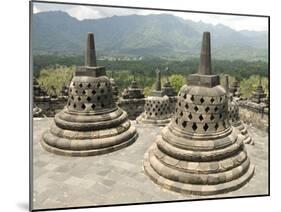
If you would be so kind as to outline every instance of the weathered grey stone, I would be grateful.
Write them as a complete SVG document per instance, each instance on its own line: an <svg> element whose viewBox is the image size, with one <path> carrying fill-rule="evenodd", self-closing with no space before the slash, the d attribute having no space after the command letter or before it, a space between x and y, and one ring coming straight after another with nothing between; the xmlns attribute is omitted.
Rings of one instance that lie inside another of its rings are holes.
<svg viewBox="0 0 281 212"><path fill-rule="evenodd" d="M233 94L229 93L229 80L227 75L225 78L225 88L228 95L228 100L229 98L228 105L228 117L229 121L232 126L237 128L243 136L244 138L244 140L243 140L245 144L250 144L254 145L254 142L250 135L249 135L246 127L242 121L240 120L239 107L237 100L233 98Z"/></svg>
<svg viewBox="0 0 281 212"><path fill-rule="evenodd" d="M163 90L161 87L161 72L157 67L156 72L156 83L155 90L152 91L150 95L146 99L144 107L144 112L136 119L137 123L142 123L156 125L160 126L164 126L170 122L170 119L174 111L176 101L176 97L174 96L167 96L167 94L174 95L173 90L171 93L171 89L173 89L169 84L165 83L167 85L166 86Z"/></svg>
<svg viewBox="0 0 281 212"><path fill-rule="evenodd" d="M125 89L124 90L118 102L118 106L120 107L127 112L129 119L133 120L135 119L144 111L145 97L143 93L143 89L140 88L134 76L134 78L129 87Z"/></svg>
<svg viewBox="0 0 281 212"><path fill-rule="evenodd" d="M135 127L133 127L127 117L127 113L118 107L114 102L111 83L105 72L105 67L96 66L96 61L95 54L93 33L88 33L87 53L84 67L78 67L70 84L69 89L69 94L66 107L61 112L57 113L49 131L43 132L41 145L47 150L56 154L74 156L88 156L102 154L114 151L120 149L129 145L137 139L137 133Z"/></svg>
<svg viewBox="0 0 281 212"><path fill-rule="evenodd" d="M223 193L238 189L244 185L250 180L254 173L254 167L251 163L244 147L243 138L237 129L231 126L228 119L228 96L224 88L218 84L219 80L218 76L212 75L211 68L210 33L206 32L203 35L203 39L200 63L198 73L193 75L192 79L198 79L200 82L195 81L182 87L179 93L175 112L170 123L164 128L161 135L157 136L155 143L149 148L144 158L144 168L148 176L156 183L168 189L181 193L186 193L198 195L211 195Z"/></svg>

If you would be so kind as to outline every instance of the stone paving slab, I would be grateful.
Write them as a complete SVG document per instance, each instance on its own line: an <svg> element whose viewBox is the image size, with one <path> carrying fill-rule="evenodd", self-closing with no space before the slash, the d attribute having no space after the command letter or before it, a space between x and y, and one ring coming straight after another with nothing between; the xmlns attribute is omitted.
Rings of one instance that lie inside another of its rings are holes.
<svg viewBox="0 0 281 212"><path fill-rule="evenodd" d="M252 162L256 167L256 171L254 176L249 183L240 189L226 194L205 197L186 195L182 195L162 188L151 181L145 174L142 166L144 153L152 143L155 138L161 131L164 127L154 127L143 125L136 125L139 135L137 141L128 147L109 154L89 157L67 157L55 155L44 150L40 145L39 141L43 131L47 130L52 120L51 118L34 118L33 151L33 164L34 168L33 197L34 209L88 206L134 203L163 201L182 200L217 197L245 196L250 195L260 195L268 193L268 133L249 126L248 127L249 134L253 137L256 146L246 145L248 151Z"/></svg>

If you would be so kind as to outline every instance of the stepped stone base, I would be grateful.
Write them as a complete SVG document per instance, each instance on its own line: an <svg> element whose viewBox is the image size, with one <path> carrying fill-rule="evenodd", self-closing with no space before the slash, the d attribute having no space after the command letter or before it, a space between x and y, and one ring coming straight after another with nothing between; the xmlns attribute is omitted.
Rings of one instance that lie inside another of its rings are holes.
<svg viewBox="0 0 281 212"><path fill-rule="evenodd" d="M83 116L73 116L64 111L61 112L56 115L54 121L51 126L50 130L45 131L42 136L41 143L42 147L48 151L56 154L68 156L90 156L108 153L128 146L136 140L138 136L136 129L127 118L127 113L120 109L117 110L105 115Z"/></svg>
<svg viewBox="0 0 281 212"><path fill-rule="evenodd" d="M225 136L215 140L197 140L176 136L176 132L168 125L156 139L156 141L148 150L145 154L144 161L144 169L148 176L156 183L167 189L184 194L201 195L214 195L229 192L238 189L247 183L254 174L255 168L251 165L244 146L242 136L237 136L238 130L234 128L232 131L225 132Z"/></svg>

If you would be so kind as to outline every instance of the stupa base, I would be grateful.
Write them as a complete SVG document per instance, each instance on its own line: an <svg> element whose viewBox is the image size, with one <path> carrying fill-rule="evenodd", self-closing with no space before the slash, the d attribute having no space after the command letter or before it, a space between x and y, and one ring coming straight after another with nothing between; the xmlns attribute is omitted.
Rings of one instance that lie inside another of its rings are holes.
<svg viewBox="0 0 281 212"><path fill-rule="evenodd" d="M144 169L146 173L153 182L157 184L166 189L179 193L183 194L199 195L203 196L214 195L225 193L236 190L240 188L248 182L253 177L255 170L254 166L250 164L246 172L242 176L231 181L226 182L222 183L209 185L207 184L192 184L184 183L165 178L158 173L151 165L150 160L149 152L156 148L157 144L155 142L148 150L145 154L144 159ZM163 164L163 171L165 168Z"/></svg>
<svg viewBox="0 0 281 212"><path fill-rule="evenodd" d="M146 114L141 114L140 116L136 118L136 123L141 124L145 124L159 126L165 126L170 123L171 119L170 118L166 119L147 119L145 115Z"/></svg>
<svg viewBox="0 0 281 212"><path fill-rule="evenodd" d="M130 145L137 139L138 135L136 131L135 127L131 126L128 130L118 135L110 137L90 139L70 139L59 137L53 134L49 131L45 131L42 137L41 142L42 147L49 152L60 155L67 156L79 157L86 156L92 156L104 154L119 150L126 147Z"/></svg>
<svg viewBox="0 0 281 212"><path fill-rule="evenodd" d="M238 126L237 127L237 128L241 133L244 137L244 141L243 139L244 144L247 144L254 145L254 142L252 138L249 134L245 125L241 122L242 123Z"/></svg>

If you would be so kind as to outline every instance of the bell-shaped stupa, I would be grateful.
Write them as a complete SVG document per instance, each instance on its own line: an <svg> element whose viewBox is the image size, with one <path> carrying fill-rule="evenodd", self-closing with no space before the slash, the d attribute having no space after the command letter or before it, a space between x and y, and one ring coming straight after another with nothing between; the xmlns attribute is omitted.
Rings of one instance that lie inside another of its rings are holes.
<svg viewBox="0 0 281 212"><path fill-rule="evenodd" d="M112 92L114 101L117 102L118 100L119 90L118 86L115 81L114 79L113 72L114 71L112 71L110 80L112 88Z"/></svg>
<svg viewBox="0 0 281 212"><path fill-rule="evenodd" d="M161 88L161 71L157 67L156 72L156 83L155 88L151 93L146 99L144 107L144 112L136 119L137 123L151 124L153 125L160 126L164 126L170 122L171 117L173 113L173 108L171 104L170 103L170 99L164 92Z"/></svg>
<svg viewBox="0 0 281 212"><path fill-rule="evenodd" d="M175 111L175 107L177 102L177 94L169 79L168 72L169 68L166 68L166 80L163 85L162 89L163 93L169 97L169 100L172 113L173 112Z"/></svg>
<svg viewBox="0 0 281 212"><path fill-rule="evenodd" d="M251 98L249 99L255 103L259 104L262 103L267 104L268 101L266 97L267 96L262 86L261 80L261 76L259 79L259 85L257 86L255 91L253 92Z"/></svg>
<svg viewBox="0 0 281 212"><path fill-rule="evenodd" d="M129 119L134 120L144 111L145 97L143 91L143 90L139 85L137 81L136 82L135 73L133 76L133 80L128 88L124 89L120 98L119 97L118 105L128 113L128 115Z"/></svg>
<svg viewBox="0 0 281 212"><path fill-rule="evenodd" d="M225 88L228 95L228 117L229 121L232 126L237 128L243 136L244 137L243 142L246 144L250 144L254 145L254 142L252 138L249 134L247 129L243 122L240 119L239 110L239 106L238 102L234 99L232 94L228 92L229 90L229 80L227 75L225 78Z"/></svg>
<svg viewBox="0 0 281 212"><path fill-rule="evenodd" d="M249 158L245 149L242 137L238 135L238 130L230 125L227 115L228 105L228 98L225 90L220 84L219 75L212 75L211 65L210 32L204 32L199 68L197 74L193 74L188 77L188 85L184 85L181 89L178 95L178 100L175 113L170 124L164 128L161 134L156 138L156 142L149 148L144 157L144 169L148 176L156 183L168 189L181 193L200 195L212 195L231 191L237 189L245 184L250 180L254 173L254 167L250 162Z"/></svg>
<svg viewBox="0 0 281 212"><path fill-rule="evenodd" d="M126 147L135 141L138 135L134 126L133 127L127 117L127 113L118 107L114 101L111 84L109 79L106 75L105 67L97 66L94 39L93 33L89 33L87 39L87 44L85 60L85 66L77 67L69 88L68 102L64 109L56 115L50 129L43 133L41 143L44 148L49 151L57 154L73 156L88 156L102 154L114 151Z"/></svg>

